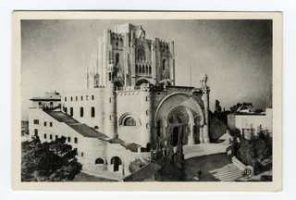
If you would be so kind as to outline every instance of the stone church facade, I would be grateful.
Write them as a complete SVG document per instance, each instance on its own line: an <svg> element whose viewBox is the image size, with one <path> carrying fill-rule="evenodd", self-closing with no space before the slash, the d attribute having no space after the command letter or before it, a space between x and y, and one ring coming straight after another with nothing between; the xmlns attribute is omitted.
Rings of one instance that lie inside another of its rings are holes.
<svg viewBox="0 0 296 200"><path fill-rule="evenodd" d="M49 141L57 137L65 136L68 142L77 148L79 161L83 164L83 171L93 175L120 180L132 173L130 169L130 163L138 159L142 160L148 164L151 159L151 153L163 149L176 147L181 141L181 145L196 145L209 142L209 89L206 75L201 76L200 88L179 86L175 86L175 58L174 41L168 42L158 39L148 39L145 31L142 27L129 24L124 24L105 31L102 37L97 40L96 67L87 70L87 89L80 91L63 93L58 97L32 98L33 104L29 114L29 129L32 136L37 134L42 141Z"/></svg>

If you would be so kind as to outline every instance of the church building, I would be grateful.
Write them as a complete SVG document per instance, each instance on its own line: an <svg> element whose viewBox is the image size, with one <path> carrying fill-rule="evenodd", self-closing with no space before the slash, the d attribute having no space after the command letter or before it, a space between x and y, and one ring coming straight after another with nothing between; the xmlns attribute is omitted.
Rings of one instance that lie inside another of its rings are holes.
<svg viewBox="0 0 296 200"><path fill-rule="evenodd" d="M179 144L191 146L209 142L209 94L210 90L207 84L207 75L202 75L199 88L179 86L175 86L175 50L173 41L165 41L158 38L149 38L142 26L127 24L122 24L106 30L96 42L96 67L87 70L86 83L86 89L79 91L62 93L63 94L41 98L31 98L33 105L29 110L29 132L30 136L38 135L42 142L50 141L56 138L64 136L67 142L77 149L79 162L83 165L83 172L92 175L111 179L120 180L131 174L130 164L138 159L148 164L151 160L152 152L168 148L174 148Z"/></svg>

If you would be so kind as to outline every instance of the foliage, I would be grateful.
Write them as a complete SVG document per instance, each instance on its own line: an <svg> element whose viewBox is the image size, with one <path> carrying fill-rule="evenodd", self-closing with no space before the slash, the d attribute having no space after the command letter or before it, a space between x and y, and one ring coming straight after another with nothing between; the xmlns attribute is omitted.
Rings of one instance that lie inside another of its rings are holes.
<svg viewBox="0 0 296 200"><path fill-rule="evenodd" d="M219 117L222 114L213 113L215 114L210 114L210 132L209 134L211 141L216 141L224 134L225 134L227 128L225 124Z"/></svg>
<svg viewBox="0 0 296 200"><path fill-rule="evenodd" d="M146 165L148 164L146 163L140 159L136 159L130 163L129 167L129 171L132 173L136 172L137 171Z"/></svg>
<svg viewBox="0 0 296 200"><path fill-rule="evenodd" d="M22 143L22 149L21 172L21 177L22 181L66 181L73 180L77 174L81 171L82 165L77 161L76 157L77 153L76 149L73 149L71 145L65 143L66 139L64 137L60 138L48 143L41 143L39 137L35 136L32 141L27 141Z"/></svg>
<svg viewBox="0 0 296 200"><path fill-rule="evenodd" d="M220 101L219 100L215 100L215 113L221 113L222 109L220 105Z"/></svg>
<svg viewBox="0 0 296 200"><path fill-rule="evenodd" d="M240 161L247 165L251 165L252 166L256 169L264 159L271 159L272 153L272 139L269 134L265 133L262 131L260 131L257 136L253 136L250 140L245 139L242 135L239 139L240 142L236 142L238 141L236 137L234 139L232 143L232 147L233 153Z"/></svg>
<svg viewBox="0 0 296 200"><path fill-rule="evenodd" d="M231 108L230 106L230 111L233 112L240 112L238 111L248 109L250 110L254 109L253 106L253 104L252 103L244 102L242 103L237 103L237 104L232 106Z"/></svg>

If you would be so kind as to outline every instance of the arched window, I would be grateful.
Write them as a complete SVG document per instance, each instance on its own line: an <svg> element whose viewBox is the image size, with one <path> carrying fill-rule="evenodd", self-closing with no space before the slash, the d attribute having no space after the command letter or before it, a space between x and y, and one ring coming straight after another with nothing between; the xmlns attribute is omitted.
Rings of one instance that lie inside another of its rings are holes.
<svg viewBox="0 0 296 200"><path fill-rule="evenodd" d="M143 64L142 69L142 73L145 73L145 68Z"/></svg>
<svg viewBox="0 0 296 200"><path fill-rule="evenodd" d="M120 158L116 156L110 159L112 160L110 162L112 166L113 164L113 171L115 172L119 171L119 166L122 165L122 162Z"/></svg>
<svg viewBox="0 0 296 200"><path fill-rule="evenodd" d="M148 65L146 65L146 69L145 73L148 73Z"/></svg>
<svg viewBox="0 0 296 200"><path fill-rule="evenodd" d="M130 117L126 117L123 122L123 125L126 126L136 126L136 120L135 122L134 118Z"/></svg>
<svg viewBox="0 0 296 200"><path fill-rule="evenodd" d="M149 74L151 74L151 66L149 66Z"/></svg>
<svg viewBox="0 0 296 200"><path fill-rule="evenodd" d="M80 107L80 117L83 117L84 115L84 108L82 107Z"/></svg>
<svg viewBox="0 0 296 200"><path fill-rule="evenodd" d="M104 160L102 158L98 158L95 160L95 164L104 164Z"/></svg>

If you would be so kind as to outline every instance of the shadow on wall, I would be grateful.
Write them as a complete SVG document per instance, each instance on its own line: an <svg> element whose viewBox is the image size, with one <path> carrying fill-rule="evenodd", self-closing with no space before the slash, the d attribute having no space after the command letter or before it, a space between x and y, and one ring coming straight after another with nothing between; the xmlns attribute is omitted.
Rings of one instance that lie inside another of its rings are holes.
<svg viewBox="0 0 296 200"><path fill-rule="evenodd" d="M218 142L219 138L224 134L226 133L227 127L225 123L214 114L212 112L210 115L210 128L209 133L210 141L213 142Z"/></svg>

